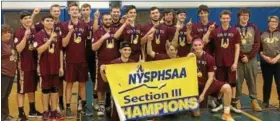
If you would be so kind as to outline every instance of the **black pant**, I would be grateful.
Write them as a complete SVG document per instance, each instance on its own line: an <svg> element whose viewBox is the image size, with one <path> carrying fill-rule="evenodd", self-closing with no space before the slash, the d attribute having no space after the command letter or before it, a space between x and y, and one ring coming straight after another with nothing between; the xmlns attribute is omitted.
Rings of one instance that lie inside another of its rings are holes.
<svg viewBox="0 0 280 121"><path fill-rule="evenodd" d="M9 112L9 105L8 101L9 103L8 98L10 93L13 85L14 77L6 76L8 75L1 74L2 78L1 76L1 106L2 104L1 111L2 109L1 114L1 120L3 120L9 116L10 115Z"/></svg>
<svg viewBox="0 0 280 121"><path fill-rule="evenodd" d="M264 83L263 88L263 99L264 103L269 103L271 91L272 84L273 78L273 76L276 84L276 85L278 96L278 100L280 100L280 63L272 64L267 63L265 62L261 62L261 68L263 76Z"/></svg>

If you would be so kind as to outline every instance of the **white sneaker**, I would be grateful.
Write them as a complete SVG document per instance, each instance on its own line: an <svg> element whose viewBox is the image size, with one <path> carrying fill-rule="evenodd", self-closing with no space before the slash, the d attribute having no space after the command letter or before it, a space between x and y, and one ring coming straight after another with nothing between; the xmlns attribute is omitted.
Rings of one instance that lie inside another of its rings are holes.
<svg viewBox="0 0 280 121"><path fill-rule="evenodd" d="M229 108L236 113L242 113L242 111L232 106Z"/></svg>
<svg viewBox="0 0 280 121"><path fill-rule="evenodd" d="M81 111L82 109L82 102L83 101L79 100L78 105L78 109L76 110Z"/></svg>
<svg viewBox="0 0 280 121"><path fill-rule="evenodd" d="M96 111L97 110L99 109L99 104L97 99L94 99L92 103L92 105Z"/></svg>
<svg viewBox="0 0 280 121"><path fill-rule="evenodd" d="M217 107L210 110L213 112L217 112L223 109L223 105L221 104Z"/></svg>
<svg viewBox="0 0 280 121"><path fill-rule="evenodd" d="M105 108L106 107L100 106L97 112L97 115L100 116L104 116Z"/></svg>
<svg viewBox="0 0 280 121"><path fill-rule="evenodd" d="M208 105L213 108L215 108L217 106L213 97L210 98L210 96L208 100Z"/></svg>

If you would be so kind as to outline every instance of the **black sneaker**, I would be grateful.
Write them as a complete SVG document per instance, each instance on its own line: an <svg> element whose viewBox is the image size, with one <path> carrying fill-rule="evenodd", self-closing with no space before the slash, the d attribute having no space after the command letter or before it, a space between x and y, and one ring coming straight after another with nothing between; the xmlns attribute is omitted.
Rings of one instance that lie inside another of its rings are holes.
<svg viewBox="0 0 280 121"><path fill-rule="evenodd" d="M42 117L42 113L38 112L40 111L34 110L36 111L29 112L29 113L28 117L31 118L38 117Z"/></svg>
<svg viewBox="0 0 280 121"><path fill-rule="evenodd" d="M60 103L59 104L59 108L60 112L65 110L64 105Z"/></svg>
<svg viewBox="0 0 280 121"><path fill-rule="evenodd" d="M18 121L28 121L28 120L25 114L20 114L18 117Z"/></svg>
<svg viewBox="0 0 280 121"><path fill-rule="evenodd" d="M81 111L81 114L88 116L92 116L93 114L91 110L90 112L90 109L86 106L84 106Z"/></svg>
<svg viewBox="0 0 280 121"><path fill-rule="evenodd" d="M266 108L269 108L269 103L263 102L263 106Z"/></svg>
<svg viewBox="0 0 280 121"><path fill-rule="evenodd" d="M75 114L72 112L70 108L66 108L66 115L65 115L67 119L69 119L74 118Z"/></svg>

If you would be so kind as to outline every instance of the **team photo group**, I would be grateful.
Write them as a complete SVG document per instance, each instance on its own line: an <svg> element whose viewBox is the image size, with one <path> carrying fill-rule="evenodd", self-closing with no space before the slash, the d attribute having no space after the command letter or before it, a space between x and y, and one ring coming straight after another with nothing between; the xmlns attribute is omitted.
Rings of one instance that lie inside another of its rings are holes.
<svg viewBox="0 0 280 121"><path fill-rule="evenodd" d="M117 6L110 6L110 12L101 12L97 9L93 11L91 5L86 3L81 5L70 3L67 8L67 13L71 19L67 21L60 21L61 5L53 4L49 9L49 14L43 16L39 21L34 21L41 12L41 8L35 8L33 12L23 11L19 12L21 26L13 30L8 24L2 24L1 58L2 62L1 71L1 96L2 102L1 121L8 121L12 120L25 121L38 117L45 121L52 120L62 120L75 119L78 112L82 115L92 117L96 111L98 117L108 117L113 121L118 121L120 112L116 108L108 81L115 81L107 78L106 72L108 64L134 63L141 63L171 59L175 63L176 58L189 57L196 58L198 89L199 93L197 97L200 108L209 108L210 112L222 111L221 119L228 121L235 121L231 113L242 114L241 98L244 79L248 88L251 110L260 112L265 108L269 108L272 84L275 80L278 98L280 101L280 33L279 16L267 16L266 31L260 31L254 21L250 21L251 11L247 8L240 8L237 15L233 15L230 10L222 10L218 16L220 21L210 21L211 12L207 5L197 6L198 21L192 21L185 9L166 9L162 11L156 7L151 7L146 16L149 16L149 22L141 25L136 22L137 14L137 6L129 5L123 7ZM8 98L15 78L17 82L17 104L18 118L12 117L9 112L9 102ZM71 109L73 86L78 81L78 105L77 112ZM91 80L94 88L92 97L93 101L90 108L87 104L87 80ZM263 88L257 89L256 84L259 64L264 82ZM201 114L199 108L188 112L193 116L198 118ZM263 102L259 102L257 98L257 90L262 90ZM29 104L29 112L25 112L24 101L27 97ZM154 116L144 119L156 121L161 116ZM35 91L39 91L41 100L35 100ZM232 18L237 17L238 23L230 24ZM42 105L42 110L38 110L34 103ZM170 114L166 116L173 116L176 114ZM94 17L90 16L94 11ZM123 8L125 13L121 13ZM179 115L188 115L184 113Z"/></svg>

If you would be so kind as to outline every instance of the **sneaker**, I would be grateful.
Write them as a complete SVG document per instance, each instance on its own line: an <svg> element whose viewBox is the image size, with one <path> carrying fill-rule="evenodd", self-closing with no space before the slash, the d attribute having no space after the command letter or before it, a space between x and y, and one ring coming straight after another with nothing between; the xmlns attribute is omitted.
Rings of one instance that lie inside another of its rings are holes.
<svg viewBox="0 0 280 121"><path fill-rule="evenodd" d="M71 119L69 118L74 118L74 114L71 110L70 108L66 108L66 118Z"/></svg>
<svg viewBox="0 0 280 121"><path fill-rule="evenodd" d="M235 107L231 106L230 109L236 113L240 113L243 112Z"/></svg>
<svg viewBox="0 0 280 121"><path fill-rule="evenodd" d="M217 112L223 109L223 105L221 104L217 107L210 110L213 112Z"/></svg>
<svg viewBox="0 0 280 121"><path fill-rule="evenodd" d="M59 104L58 109L59 112L61 112L65 110L65 109L63 104Z"/></svg>
<svg viewBox="0 0 280 121"><path fill-rule="evenodd" d="M97 99L94 99L92 103L92 105L96 111L97 110L99 109L99 104Z"/></svg>
<svg viewBox="0 0 280 121"><path fill-rule="evenodd" d="M261 112L262 110L262 109L259 105L256 99L254 99L253 101L252 99L251 105L253 110L256 111Z"/></svg>
<svg viewBox="0 0 280 121"><path fill-rule="evenodd" d="M208 102L207 102L209 107L214 108L217 106L214 99L216 99L210 96L208 96Z"/></svg>
<svg viewBox="0 0 280 121"><path fill-rule="evenodd" d="M105 108L106 107L100 106L97 112L97 115L100 116L104 116Z"/></svg>
<svg viewBox="0 0 280 121"><path fill-rule="evenodd" d="M28 121L28 120L25 114L20 114L18 117L18 121Z"/></svg>
<svg viewBox="0 0 280 121"><path fill-rule="evenodd" d="M87 106L84 106L82 109L81 114L88 116L92 116L93 115L92 111L89 110Z"/></svg>
<svg viewBox="0 0 280 121"><path fill-rule="evenodd" d="M8 116L3 120L6 121L17 121L15 118L9 115L10 116Z"/></svg>
<svg viewBox="0 0 280 121"><path fill-rule="evenodd" d="M82 101L80 100L79 99L78 108L77 110L80 111L82 110Z"/></svg>
<svg viewBox="0 0 280 121"><path fill-rule="evenodd" d="M269 103L263 102L263 106L266 108L269 108Z"/></svg>
<svg viewBox="0 0 280 121"><path fill-rule="evenodd" d="M50 117L51 120L64 120L64 116L62 115L57 111L52 111Z"/></svg>
<svg viewBox="0 0 280 121"><path fill-rule="evenodd" d="M42 119L44 120L48 120L50 116L50 113L46 111L44 111L42 115Z"/></svg>
<svg viewBox="0 0 280 121"><path fill-rule="evenodd" d="M38 117L42 117L42 113L38 112L40 111L34 110L36 111L30 112L29 113L28 117L31 118Z"/></svg>
<svg viewBox="0 0 280 121"><path fill-rule="evenodd" d="M240 110L242 108L240 100L237 100L236 103L236 108Z"/></svg>
<svg viewBox="0 0 280 121"><path fill-rule="evenodd" d="M228 121L236 121L232 118L231 114L225 113L223 113L222 118L223 120Z"/></svg>
<svg viewBox="0 0 280 121"><path fill-rule="evenodd" d="M192 111L192 113L194 117L199 117L200 115L200 110L198 109L194 111Z"/></svg>

